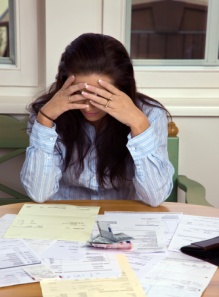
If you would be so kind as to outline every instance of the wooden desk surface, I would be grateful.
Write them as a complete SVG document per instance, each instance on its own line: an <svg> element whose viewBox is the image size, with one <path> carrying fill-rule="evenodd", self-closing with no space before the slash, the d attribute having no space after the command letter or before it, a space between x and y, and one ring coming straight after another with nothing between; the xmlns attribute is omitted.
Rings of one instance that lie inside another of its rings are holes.
<svg viewBox="0 0 219 297"><path fill-rule="evenodd" d="M194 205L190 205L182 203L175 203L165 202L160 206L156 208L149 207L144 204L140 202L134 201L127 201L123 200L119 201L112 201L108 200L98 201L87 201L85 200L81 201L71 200L66 201L57 201L45 202L50 203L68 204L86 206L100 206L100 213L103 213L105 211L132 211L155 212L183 212L184 214L199 215L214 217L219 217L219 209L217 208L202 206ZM8 287L0 288L0 297L42 297L42 295L39 283L35 283L33 284L28 284L12 286ZM219 268L214 275L209 285L206 289L202 296L207 297L219 297ZM14 214L18 213L23 204L22 202L17 204L12 204L8 205L0 206L0 216L9 213Z"/></svg>

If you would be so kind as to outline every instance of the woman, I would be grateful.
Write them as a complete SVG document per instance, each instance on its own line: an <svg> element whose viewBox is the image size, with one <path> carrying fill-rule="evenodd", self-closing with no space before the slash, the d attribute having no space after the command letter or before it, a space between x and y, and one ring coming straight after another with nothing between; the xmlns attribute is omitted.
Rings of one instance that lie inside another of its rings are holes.
<svg viewBox="0 0 219 297"><path fill-rule="evenodd" d="M31 114L29 123L30 139L30 145L27 149L25 161L21 173L21 180L28 195L36 202L43 202L47 200L80 199L89 199L93 200L106 199L125 199L140 200L151 206L157 206L168 197L172 189L172 182L173 168L168 159L167 146L167 111L160 103L136 91L136 87L132 63L126 50L120 42L112 37L100 34L88 33L80 36L67 46L61 57L55 82L51 86L47 92L30 105Z"/></svg>

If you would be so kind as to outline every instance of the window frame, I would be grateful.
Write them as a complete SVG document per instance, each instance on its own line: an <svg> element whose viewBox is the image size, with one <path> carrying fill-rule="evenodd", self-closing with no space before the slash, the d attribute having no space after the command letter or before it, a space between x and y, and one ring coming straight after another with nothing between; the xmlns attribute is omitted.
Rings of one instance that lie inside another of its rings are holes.
<svg viewBox="0 0 219 297"><path fill-rule="evenodd" d="M14 5L14 1L12 0L8 0L9 19L9 57L0 57L0 65L3 64L15 64L15 26L14 22L15 16Z"/></svg>
<svg viewBox="0 0 219 297"><path fill-rule="evenodd" d="M175 60L173 59L169 60L159 59L133 59L133 64L136 66L180 66L178 67L185 66L215 66L219 65L219 60L218 56L219 48L219 0L208 0L208 11L206 31L205 55L204 59L179 59ZM130 54L130 46L131 24L131 12L132 0L126 0L126 24L127 30L125 42L126 47Z"/></svg>
<svg viewBox="0 0 219 297"><path fill-rule="evenodd" d="M136 82L138 90L158 100L166 106L173 116L219 116L219 88L218 84L219 78L219 66L187 66L147 65L135 65L133 61ZM128 31L126 26L130 26L130 22L127 18L127 10L130 14L127 5L131 0L120 0L114 1L108 0L104 0L103 13L103 33L106 34L111 35L118 39L125 45L126 43ZM213 33L206 42L210 42L216 33ZM209 0L216 4L213 9L215 10L218 4L213 0ZM109 27L112 22L112 15L114 15L113 22L113 26Z"/></svg>
<svg viewBox="0 0 219 297"><path fill-rule="evenodd" d="M15 56L13 64L0 64L0 68L1 86L25 86L32 87L38 85L38 49L37 26L37 0L14 0L14 16L15 22L14 21L15 50ZM29 40L28 46L26 41Z"/></svg>

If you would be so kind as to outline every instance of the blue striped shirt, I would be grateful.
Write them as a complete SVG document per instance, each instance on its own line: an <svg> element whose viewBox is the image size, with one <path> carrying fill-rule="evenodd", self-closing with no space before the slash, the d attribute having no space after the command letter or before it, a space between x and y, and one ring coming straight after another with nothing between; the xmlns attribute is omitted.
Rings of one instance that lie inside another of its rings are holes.
<svg viewBox="0 0 219 297"><path fill-rule="evenodd" d="M122 188L118 191L114 189L109 181L105 184L105 189L98 184L96 173L96 151L91 147L90 153L86 157L84 161L84 169L79 178L75 177L74 166L69 166L67 170L63 172L63 161L61 155L65 156L65 146L59 143L59 148L62 154L55 148L58 136L55 129L55 125L51 128L40 125L35 119L30 136L30 145L26 151L26 156L21 173L21 181L28 195L36 202L43 202L47 200L104 200L109 199L136 200L140 200L151 206L157 206L165 200L170 195L172 188L172 178L174 171L173 167L168 158L167 145L167 119L165 111L156 107L144 106L143 111L146 115L150 123L150 127L138 136L132 138L128 135L127 147L132 157L134 163L128 164L127 180ZM91 125L87 123L87 131L92 141L95 136L95 128Z"/></svg>

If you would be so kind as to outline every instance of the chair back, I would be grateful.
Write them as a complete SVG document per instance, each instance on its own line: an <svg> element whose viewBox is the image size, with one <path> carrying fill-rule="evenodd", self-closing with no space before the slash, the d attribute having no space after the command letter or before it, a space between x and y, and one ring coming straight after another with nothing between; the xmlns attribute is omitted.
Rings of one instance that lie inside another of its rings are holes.
<svg viewBox="0 0 219 297"><path fill-rule="evenodd" d="M27 118L21 119L23 120L18 120L10 116L6 115L0 115L0 148L6 148L25 149L28 145L29 142L27 132L26 134L27 124Z"/></svg>

